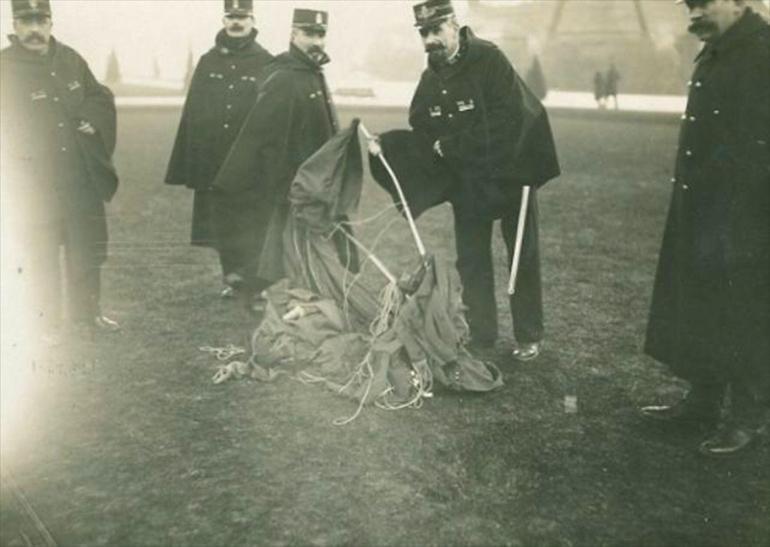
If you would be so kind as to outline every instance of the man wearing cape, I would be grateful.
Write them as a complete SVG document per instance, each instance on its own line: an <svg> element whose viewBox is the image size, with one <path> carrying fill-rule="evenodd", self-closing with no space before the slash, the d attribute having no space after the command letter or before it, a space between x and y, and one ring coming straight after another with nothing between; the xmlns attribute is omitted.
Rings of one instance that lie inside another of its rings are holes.
<svg viewBox="0 0 770 547"><path fill-rule="evenodd" d="M462 280L473 342L478 347L491 347L498 333L491 246L492 224L499 218L510 259L512 257L524 187L532 188L526 219L517 289L510 302L517 345L513 356L523 361L537 357L544 334L538 232L538 214L535 190L561 173L547 114L539 100L527 87L504 55L494 44L476 37L469 27L459 27L450 0L430 0L414 7L415 19L429 57L428 67L423 74L411 104L409 120L414 132L390 133L382 136L382 148L405 187L406 200L416 205L415 214L442 201L450 201L454 212L458 271ZM372 175L387 188L390 182L375 161Z"/></svg>

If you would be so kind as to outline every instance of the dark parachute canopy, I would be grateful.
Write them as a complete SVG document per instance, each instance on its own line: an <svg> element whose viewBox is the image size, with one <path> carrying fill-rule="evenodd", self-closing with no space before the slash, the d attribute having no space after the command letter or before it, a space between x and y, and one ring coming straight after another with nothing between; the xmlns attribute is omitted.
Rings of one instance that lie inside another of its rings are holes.
<svg viewBox="0 0 770 547"><path fill-rule="evenodd" d="M420 405L425 397L431 397L434 381L450 389L483 392L502 387L502 377L496 366L475 359L464 347L468 336L459 287L447 268L430 256L421 262L416 271L397 280L355 237L346 221L357 212L362 189L363 173L358 119L351 126L331 139L299 169L290 191L291 215L283 235L286 279L268 290L265 316L253 335L250 360L223 366L213 380L218 383L232 376L248 376L265 382L287 374L304 382L321 384L360 403L354 416L338 423L346 423L355 417L365 405L374 404L388 410ZM383 288L357 274L357 249L361 248L366 260L375 261L389 280ZM437 199L432 195L425 203Z"/></svg>

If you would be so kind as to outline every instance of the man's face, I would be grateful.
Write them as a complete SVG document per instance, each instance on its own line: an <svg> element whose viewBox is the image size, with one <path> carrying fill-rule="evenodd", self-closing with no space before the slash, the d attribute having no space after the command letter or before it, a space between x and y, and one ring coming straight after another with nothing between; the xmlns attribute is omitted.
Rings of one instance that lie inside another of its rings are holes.
<svg viewBox="0 0 770 547"><path fill-rule="evenodd" d="M31 51L43 54L48 51L52 27L52 22L50 17L39 15L32 15L14 19L13 25L15 33L23 47Z"/></svg>
<svg viewBox="0 0 770 547"><path fill-rule="evenodd" d="M431 61L441 63L445 63L457 50L459 46L459 25L452 19L448 19L437 23L433 25L422 27L419 30L423 43L426 52L429 56Z"/></svg>
<svg viewBox="0 0 770 547"><path fill-rule="evenodd" d="M740 18L745 8L734 0L685 0L689 14L690 22L688 30L703 41L712 41L718 38Z"/></svg>
<svg viewBox="0 0 770 547"><path fill-rule="evenodd" d="M248 36L252 32L255 23L253 17L248 15L242 15L228 14L223 19L224 28L228 36L235 38Z"/></svg>
<svg viewBox="0 0 770 547"><path fill-rule="evenodd" d="M326 31L319 28L302 28L296 27L292 29L292 43L310 58L319 63L325 57L325 45Z"/></svg>

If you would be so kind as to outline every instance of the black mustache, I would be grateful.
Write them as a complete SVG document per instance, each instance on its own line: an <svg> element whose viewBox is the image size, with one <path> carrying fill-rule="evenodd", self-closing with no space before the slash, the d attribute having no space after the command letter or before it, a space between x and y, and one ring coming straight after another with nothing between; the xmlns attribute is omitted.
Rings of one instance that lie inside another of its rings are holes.
<svg viewBox="0 0 770 547"><path fill-rule="evenodd" d="M36 33L32 33L24 38L23 41L25 43L32 43L34 42L45 43L45 38L41 35Z"/></svg>
<svg viewBox="0 0 770 547"><path fill-rule="evenodd" d="M324 54L324 49L319 46L311 46L308 50L308 54Z"/></svg>
<svg viewBox="0 0 770 547"><path fill-rule="evenodd" d="M717 25L711 21L698 19L694 21L689 25L688 30L691 33L699 31L703 31L716 30Z"/></svg>
<svg viewBox="0 0 770 547"><path fill-rule="evenodd" d="M240 25L233 25L229 28L233 31L242 31L246 28Z"/></svg>
<svg viewBox="0 0 770 547"><path fill-rule="evenodd" d="M438 52L443 51L446 49L443 45L439 44L429 44L425 46L425 52L428 53Z"/></svg>

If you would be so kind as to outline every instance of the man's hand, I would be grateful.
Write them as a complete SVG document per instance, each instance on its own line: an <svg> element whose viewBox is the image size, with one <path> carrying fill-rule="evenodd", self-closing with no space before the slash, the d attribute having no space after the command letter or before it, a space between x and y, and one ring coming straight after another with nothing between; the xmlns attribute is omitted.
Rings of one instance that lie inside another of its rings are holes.
<svg viewBox="0 0 770 547"><path fill-rule="evenodd" d="M369 154L375 156L379 156L382 154L382 150L380 142L379 136L375 135L368 141L368 150Z"/></svg>
<svg viewBox="0 0 770 547"><path fill-rule="evenodd" d="M433 146L433 149L436 154L442 158L444 157L444 155L441 146L440 140L436 140Z"/></svg>
<svg viewBox="0 0 770 547"><path fill-rule="evenodd" d="M77 130L85 134L89 135L93 135L96 133L96 129L88 122L84 120L81 120L77 128Z"/></svg>

